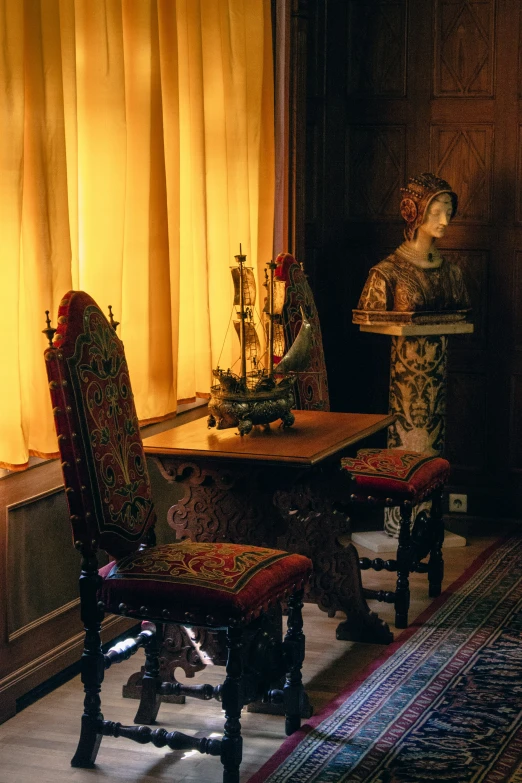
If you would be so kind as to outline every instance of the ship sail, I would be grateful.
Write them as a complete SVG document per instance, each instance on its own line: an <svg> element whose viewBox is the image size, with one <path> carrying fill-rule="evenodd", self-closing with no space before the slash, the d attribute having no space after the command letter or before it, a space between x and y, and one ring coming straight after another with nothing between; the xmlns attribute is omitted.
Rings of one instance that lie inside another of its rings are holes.
<svg viewBox="0 0 522 783"><path fill-rule="evenodd" d="M252 322L247 321L245 324L245 353L247 361L249 361L256 367L261 352L261 348L256 328ZM239 339L240 339L240 328L241 324L240 321L234 321L234 326Z"/></svg>
<svg viewBox="0 0 522 783"><path fill-rule="evenodd" d="M233 304L236 308L240 306L240 288L241 276L243 280L243 294L245 307L254 307L256 299L256 288L253 268L242 266L241 270L239 267L231 268L231 272L234 285L234 299Z"/></svg>
<svg viewBox="0 0 522 783"><path fill-rule="evenodd" d="M306 370L309 365L312 346L313 336L312 330L310 322L303 318L300 330L292 345L274 369L275 375L285 375L300 372Z"/></svg>
<svg viewBox="0 0 522 783"><path fill-rule="evenodd" d="M284 281L279 279L274 279L273 284L273 313L276 315L282 315L286 299L286 285Z"/></svg>
<svg viewBox="0 0 522 783"><path fill-rule="evenodd" d="M285 336L283 322L283 309L285 304L286 294L286 286L284 281L273 278L272 319L270 312L270 297L267 297L266 304L264 310L264 322L266 345L270 346L270 321L272 321L272 327L273 331L272 336L272 352L274 365L277 365L281 359L285 351Z"/></svg>

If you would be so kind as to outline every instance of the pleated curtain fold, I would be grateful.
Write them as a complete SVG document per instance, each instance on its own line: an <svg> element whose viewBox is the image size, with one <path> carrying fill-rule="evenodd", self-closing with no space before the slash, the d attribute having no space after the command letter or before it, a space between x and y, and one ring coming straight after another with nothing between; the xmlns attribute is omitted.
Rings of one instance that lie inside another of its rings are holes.
<svg viewBox="0 0 522 783"><path fill-rule="evenodd" d="M60 298L71 288L87 291L103 309L111 304L125 346L140 421L158 420L174 413L178 402L209 394L213 366L231 367L235 359L235 336L229 328L232 301L231 266L240 244L260 283L272 249L274 189L274 133L272 43L269 0L0 0L0 315L5 333L0 345L0 466L21 469L30 455L57 456L57 445L43 363L45 309L55 318Z"/></svg>

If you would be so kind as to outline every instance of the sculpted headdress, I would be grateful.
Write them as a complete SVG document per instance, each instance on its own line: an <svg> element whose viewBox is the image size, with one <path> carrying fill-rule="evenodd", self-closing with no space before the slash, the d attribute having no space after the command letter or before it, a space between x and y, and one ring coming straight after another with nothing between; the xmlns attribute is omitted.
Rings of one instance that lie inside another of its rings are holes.
<svg viewBox="0 0 522 783"><path fill-rule="evenodd" d="M453 206L452 219L457 211L458 198L455 192L453 192L448 182L430 173L424 173L418 176L410 178L407 183L406 187L400 189L403 197L400 206L401 215L406 222L404 233L406 240L412 240L418 227L422 224L427 209L432 200L443 193L449 193Z"/></svg>

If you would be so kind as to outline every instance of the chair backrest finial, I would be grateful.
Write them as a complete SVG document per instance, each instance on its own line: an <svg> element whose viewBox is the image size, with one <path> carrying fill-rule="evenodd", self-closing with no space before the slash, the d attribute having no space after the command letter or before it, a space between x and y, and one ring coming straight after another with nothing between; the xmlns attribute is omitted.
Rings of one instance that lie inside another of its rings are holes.
<svg viewBox="0 0 522 783"><path fill-rule="evenodd" d="M109 321L112 328L116 331L117 327L120 323L114 319L112 311L112 305L108 305L109 317Z"/></svg>
<svg viewBox="0 0 522 783"><path fill-rule="evenodd" d="M42 331L46 336L49 342L49 347L53 348L53 339L55 332L56 334L56 329L52 327L49 315L49 310L45 310L46 320L46 324L47 324L46 328Z"/></svg>

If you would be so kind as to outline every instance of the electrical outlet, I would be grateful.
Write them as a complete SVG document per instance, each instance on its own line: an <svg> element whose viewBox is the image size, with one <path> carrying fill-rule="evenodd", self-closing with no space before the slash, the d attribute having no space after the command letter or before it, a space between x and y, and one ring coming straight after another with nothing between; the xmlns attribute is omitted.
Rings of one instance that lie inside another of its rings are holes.
<svg viewBox="0 0 522 783"><path fill-rule="evenodd" d="M467 511L467 495L463 494L449 493L449 512L466 513Z"/></svg>

